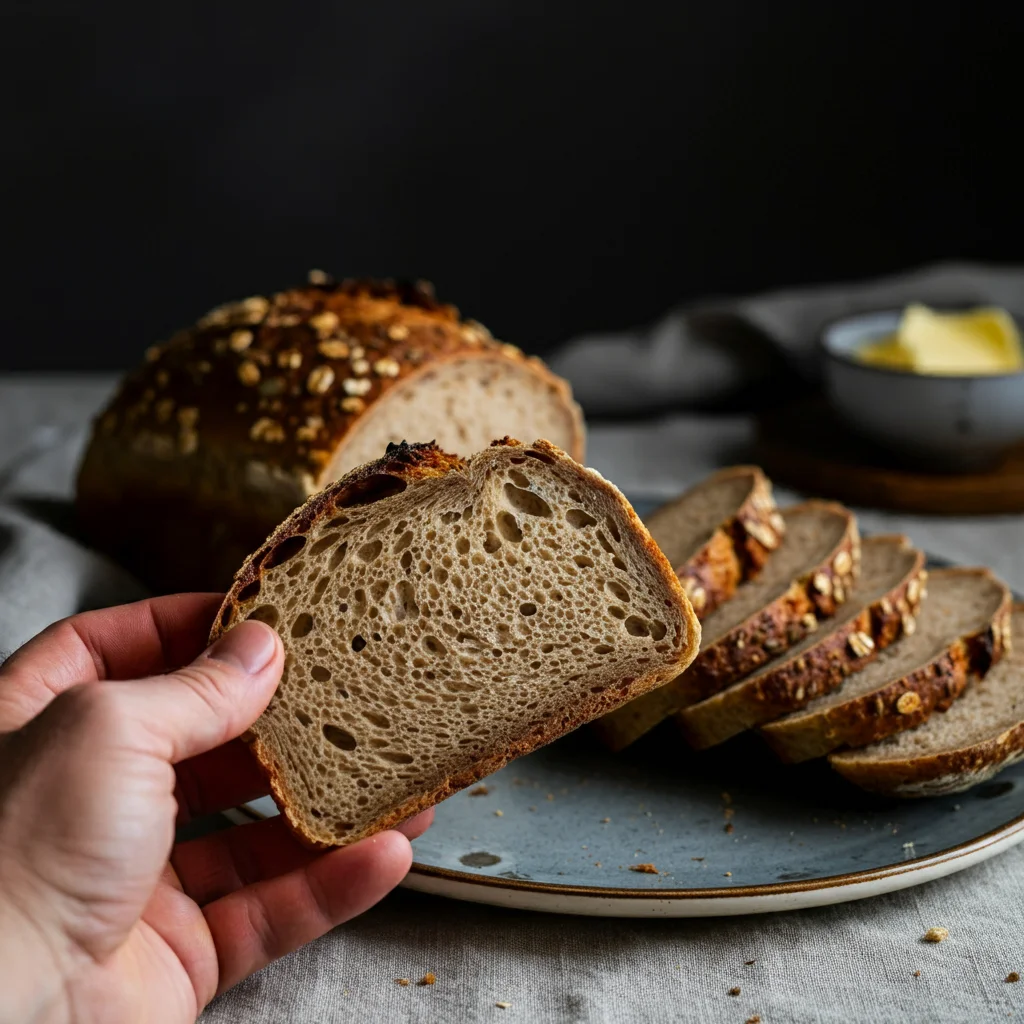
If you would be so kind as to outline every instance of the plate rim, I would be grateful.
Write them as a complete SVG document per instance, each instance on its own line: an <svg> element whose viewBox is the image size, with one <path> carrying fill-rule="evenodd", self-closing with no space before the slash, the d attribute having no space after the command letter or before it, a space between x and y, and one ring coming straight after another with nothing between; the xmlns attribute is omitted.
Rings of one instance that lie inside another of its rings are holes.
<svg viewBox="0 0 1024 1024"><path fill-rule="evenodd" d="M702 888L650 889L586 886L503 877L499 875L478 875L414 861L408 873L455 883L551 895L612 899L662 901L759 898L834 889L896 877L935 867L977 854L1024 830L1024 812L1002 825L957 845L917 858L849 873L798 880L751 885L721 886Z"/></svg>

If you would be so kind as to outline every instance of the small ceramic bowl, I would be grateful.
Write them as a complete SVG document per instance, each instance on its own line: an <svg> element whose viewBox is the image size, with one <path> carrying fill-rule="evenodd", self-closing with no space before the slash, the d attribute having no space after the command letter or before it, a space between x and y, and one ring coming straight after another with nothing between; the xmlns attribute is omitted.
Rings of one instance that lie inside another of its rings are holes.
<svg viewBox="0 0 1024 1024"><path fill-rule="evenodd" d="M899 326L900 309L853 316L835 322L824 330L821 341L824 352L824 380L827 397L836 414L857 433L910 461L938 470L958 471L983 468L997 464L1011 446L1024 440L1024 371L1000 375L957 376L928 375L868 365L857 360L856 351L867 342L893 334Z"/></svg>

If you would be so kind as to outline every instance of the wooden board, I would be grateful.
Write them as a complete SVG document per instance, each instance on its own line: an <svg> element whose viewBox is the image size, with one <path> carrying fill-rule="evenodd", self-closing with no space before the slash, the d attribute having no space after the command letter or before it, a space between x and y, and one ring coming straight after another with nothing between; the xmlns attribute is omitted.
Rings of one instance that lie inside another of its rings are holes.
<svg viewBox="0 0 1024 1024"><path fill-rule="evenodd" d="M1024 513L1024 445L1015 449L1000 466L987 471L943 474L903 467L889 454L852 435L834 419L825 403L815 400L762 414L758 423L757 459L777 482L808 493L857 505L903 511L955 515Z"/></svg>

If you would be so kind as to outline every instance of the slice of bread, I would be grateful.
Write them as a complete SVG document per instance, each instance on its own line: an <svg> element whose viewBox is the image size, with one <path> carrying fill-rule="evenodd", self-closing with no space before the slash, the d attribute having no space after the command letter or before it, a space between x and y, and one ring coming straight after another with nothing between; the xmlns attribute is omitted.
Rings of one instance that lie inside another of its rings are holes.
<svg viewBox="0 0 1024 1024"><path fill-rule="evenodd" d="M354 471L295 511L242 566L220 612L213 638L244 618L256 618L274 625L286 645L285 671L275 696L247 738L268 774L273 795L296 833L313 846L343 845L390 827L620 703L674 678L695 657L701 629L677 577L619 490L544 440L527 446L507 438L466 461L430 445L392 445L382 459Z"/></svg>
<svg viewBox="0 0 1024 1024"><path fill-rule="evenodd" d="M950 569L933 571L929 576L928 597L921 605L913 632L879 655L877 659L861 671L849 676L839 689L813 701L803 710L786 716L761 728L762 735L784 761L797 762L824 755L844 746L860 747L921 724L936 710L947 709L963 691L972 675L982 675L1000 659L1009 642L1010 594L1006 586L986 569Z"/></svg>
<svg viewBox="0 0 1024 1024"><path fill-rule="evenodd" d="M785 521L774 505L770 482L761 470L754 466L737 466L720 470L678 498L660 507L645 519L645 524L681 580L698 617L703 619L733 595L740 584L758 575L770 555L779 545L785 530Z"/></svg>
<svg viewBox="0 0 1024 1024"><path fill-rule="evenodd" d="M901 733L865 748L831 755L830 764L848 780L868 790L897 797L922 797L960 792L986 780L1024 757L1024 645L1018 645L944 713L934 715L918 728ZM1024 604L1017 604L1011 615L1011 632L1017 637L1024 637Z"/></svg>
<svg viewBox="0 0 1024 1024"><path fill-rule="evenodd" d="M723 691L677 713L676 720L689 744L699 749L716 745L747 729L753 728L806 705L810 700L836 689L848 675L866 666L878 653L902 636L907 622L916 614L926 576L924 554L914 549L905 536L882 536L863 540L861 574L846 602L832 618L781 657Z"/></svg>
<svg viewBox="0 0 1024 1024"><path fill-rule="evenodd" d="M701 651L688 670L669 684L609 714L593 725L600 738L612 750L622 750L673 713L726 687L800 641L818 626L819 621L833 615L852 589L860 561L860 545L855 518L850 511L835 503L811 501L783 510L785 537L758 577L738 588L735 596L704 620Z"/></svg>

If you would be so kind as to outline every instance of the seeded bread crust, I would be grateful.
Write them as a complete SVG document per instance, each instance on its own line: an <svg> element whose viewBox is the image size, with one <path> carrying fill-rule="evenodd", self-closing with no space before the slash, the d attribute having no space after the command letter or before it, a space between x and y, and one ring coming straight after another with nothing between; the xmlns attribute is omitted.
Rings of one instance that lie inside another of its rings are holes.
<svg viewBox="0 0 1024 1024"><path fill-rule="evenodd" d="M513 759L526 754L631 699L664 684L691 662L700 644L700 624L675 573L623 495L595 471L579 466L566 453L543 439L526 446L508 436L491 446L519 447L543 461L558 462L585 481L587 486L601 489L624 516L687 625L687 637L675 663L622 679L620 684L578 702L564 714L543 724L503 750L480 759L467 770L450 775L441 785L408 801L358 834L346 837L345 844L394 826L495 771ZM417 481L465 470L466 460L440 451L434 444L403 444L390 446L384 457L356 470L308 500L271 534L264 544L243 563L219 611L209 638L211 643L244 617L256 600L267 569L280 557L287 557L290 545L298 544L317 523L338 514L341 510L383 499ZM278 765L272 753L252 731L243 736L266 773L272 796L296 834L310 847L323 848L330 846L311 834L291 807Z"/></svg>
<svg viewBox="0 0 1024 1024"><path fill-rule="evenodd" d="M924 553L917 551L911 568L888 593L863 609L860 613L796 657L784 660L773 670L747 679L677 713L674 718L688 742L698 750L718 744L747 729L753 728L804 706L815 698L836 689L846 677L875 659L879 652L899 639L917 614L927 578ZM872 538L878 541L898 542L906 551L912 548L907 537Z"/></svg>
<svg viewBox="0 0 1024 1024"><path fill-rule="evenodd" d="M311 284L266 297L256 296L212 310L194 327L147 351L147 361L124 380L113 400L97 418L78 478L78 509L86 537L159 590L223 588L240 562L286 515L338 475L334 466L345 445L357 435L365 413L402 385L452 361L481 360L502 367L512 363L547 387L562 408L571 436L570 455L583 459L583 420L567 383L513 346L496 342L480 323L461 320L455 307L436 301L430 285L358 280L336 284L314 271Z"/></svg>
<svg viewBox="0 0 1024 1024"><path fill-rule="evenodd" d="M770 482L760 468L755 466L736 466L721 470L699 486L705 487L738 478L749 478L750 490L741 505L717 527L710 537L692 557L675 568L698 616L703 619L732 596L741 583L754 577L760 572L771 553L778 547L785 530L785 522L776 509ZM660 518L688 496L684 495L654 511L645 521L653 536L657 536Z"/></svg>
<svg viewBox="0 0 1024 1024"><path fill-rule="evenodd" d="M947 709L963 692L973 676L982 676L1003 657L1010 644L1011 594L1003 586L1003 598L991 621L982 628L957 639L932 660L909 673L871 692L805 717L785 719L763 726L759 732L779 757L787 763L801 762L846 747L862 747L904 730L914 728L927 720L934 711ZM983 575L999 583L988 569L952 569L943 572Z"/></svg>
<svg viewBox="0 0 1024 1024"><path fill-rule="evenodd" d="M856 750L829 755L829 764L849 781L867 790L888 796L910 798L945 795L962 792L990 779L1001 771L1024 758L1024 718L1018 723L990 738L955 749L890 760L868 760L860 757L861 752ZM1024 614L1024 602L1013 605L1011 616L1019 623ZM1016 666L1020 665L1020 657L1015 653Z"/></svg>
<svg viewBox="0 0 1024 1024"><path fill-rule="evenodd" d="M725 688L801 640L835 612L851 590L859 569L860 540L855 517L847 508L833 502L809 501L793 508L818 510L844 518L845 526L843 535L826 559L794 580L783 594L751 616L697 656L685 673L648 696L594 723L593 727L602 742L613 751L622 750L672 714Z"/></svg>

